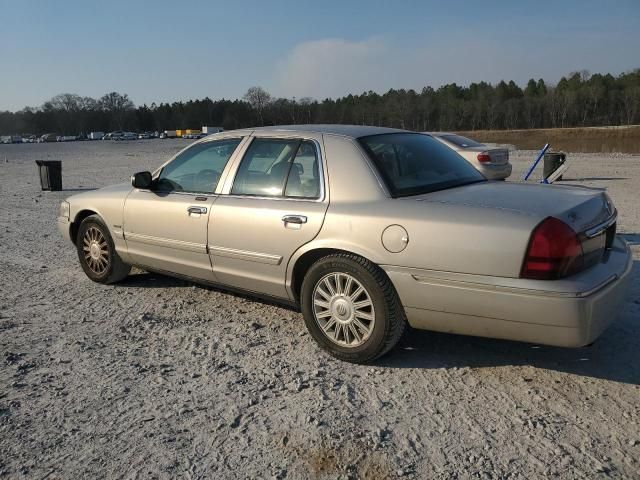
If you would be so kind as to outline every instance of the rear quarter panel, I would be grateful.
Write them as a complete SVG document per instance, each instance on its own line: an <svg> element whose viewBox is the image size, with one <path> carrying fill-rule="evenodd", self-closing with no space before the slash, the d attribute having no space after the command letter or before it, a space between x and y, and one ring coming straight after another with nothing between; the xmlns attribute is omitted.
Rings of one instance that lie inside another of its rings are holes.
<svg viewBox="0 0 640 480"><path fill-rule="evenodd" d="M379 265L390 265L473 274L512 277L518 277L531 231L540 220L538 216L499 209L425 201L411 197L394 199L389 197L384 186L356 141L337 137L325 136L325 147L331 200L321 231L315 239L297 251L289 265L288 280L296 260L305 253L318 248L340 249L360 255ZM401 225L407 231L409 240L405 250L393 254L382 245L382 233L390 225Z"/></svg>

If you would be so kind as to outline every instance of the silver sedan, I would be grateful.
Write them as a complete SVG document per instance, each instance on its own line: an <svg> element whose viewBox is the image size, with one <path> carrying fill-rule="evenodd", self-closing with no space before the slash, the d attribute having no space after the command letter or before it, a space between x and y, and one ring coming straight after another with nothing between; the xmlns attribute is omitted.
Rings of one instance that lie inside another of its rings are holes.
<svg viewBox="0 0 640 480"><path fill-rule="evenodd" d="M505 148L493 148L471 139L454 133L442 132L425 132L425 134L433 137L458 153L487 178L491 180L503 180L509 177L512 172L512 166L509 161L509 150Z"/></svg>
<svg viewBox="0 0 640 480"><path fill-rule="evenodd" d="M414 328L574 347L592 343L615 318L629 281L632 259L628 246L615 234L617 213L609 197L602 191L576 187L490 182L459 155L430 136L393 129L355 126L309 125L226 131L191 144L153 172L136 172L130 182L72 196L61 204L58 222L60 231L75 246L82 269L91 280L104 284L124 280L133 266L296 305L302 310L307 329L321 347L342 360L367 363L393 348L408 324Z"/></svg>

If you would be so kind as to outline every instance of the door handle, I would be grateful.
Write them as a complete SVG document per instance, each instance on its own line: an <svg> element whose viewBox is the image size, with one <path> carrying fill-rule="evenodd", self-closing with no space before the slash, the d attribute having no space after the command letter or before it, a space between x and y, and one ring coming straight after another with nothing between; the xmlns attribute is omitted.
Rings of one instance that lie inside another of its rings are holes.
<svg viewBox="0 0 640 480"><path fill-rule="evenodd" d="M207 209L206 207L196 206L190 206L187 210L189 215L190 214L205 214L207 213Z"/></svg>
<svg viewBox="0 0 640 480"><path fill-rule="evenodd" d="M286 223L299 224L303 224L307 222L307 217L303 215L286 215L282 217L282 221L286 224Z"/></svg>

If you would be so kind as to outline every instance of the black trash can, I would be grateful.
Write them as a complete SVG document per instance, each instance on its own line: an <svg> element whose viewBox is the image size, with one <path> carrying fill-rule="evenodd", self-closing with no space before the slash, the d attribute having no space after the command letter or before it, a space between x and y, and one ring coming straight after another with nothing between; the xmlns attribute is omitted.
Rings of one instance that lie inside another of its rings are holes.
<svg viewBox="0 0 640 480"><path fill-rule="evenodd" d="M543 178L546 179L564 163L566 159L566 154L563 152L548 152L544 154L544 159ZM556 181L562 180L562 175L561 175Z"/></svg>
<svg viewBox="0 0 640 480"><path fill-rule="evenodd" d="M36 164L38 165L40 181L42 190L61 191L62 189L61 161L50 161L36 160Z"/></svg>

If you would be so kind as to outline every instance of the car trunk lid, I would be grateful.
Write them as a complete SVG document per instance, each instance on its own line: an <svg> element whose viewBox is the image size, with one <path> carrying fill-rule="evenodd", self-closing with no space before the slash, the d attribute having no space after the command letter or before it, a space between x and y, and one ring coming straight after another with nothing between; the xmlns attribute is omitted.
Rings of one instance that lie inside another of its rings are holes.
<svg viewBox="0 0 640 480"><path fill-rule="evenodd" d="M487 165L506 165L509 161L509 153L508 149L500 148L488 148L485 146L480 147L471 147L461 148L457 151L466 159L474 162L478 162Z"/></svg>
<svg viewBox="0 0 640 480"><path fill-rule="evenodd" d="M595 189L573 186L544 185L540 184L524 184L497 182L482 182L473 184L406 198L421 201L438 202L472 206L484 208L502 209L540 217L540 220L552 216L564 221L578 233L586 231L611 217L614 209L604 191Z"/></svg>
<svg viewBox="0 0 640 480"><path fill-rule="evenodd" d="M582 246L584 258L583 269L593 265L601 260L604 250L612 245L615 234L616 211L610 200L604 191L585 187L493 182L483 182L475 184L441 191L414 197L407 197L420 201L472 206L483 208L499 209L535 217L538 223L551 216L562 221L568 225L575 231Z"/></svg>

